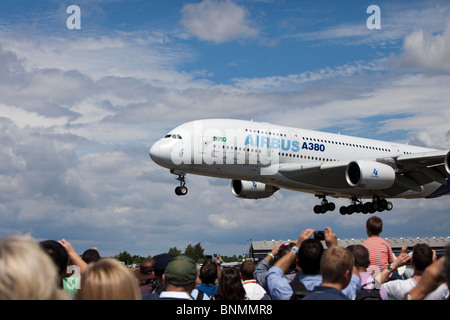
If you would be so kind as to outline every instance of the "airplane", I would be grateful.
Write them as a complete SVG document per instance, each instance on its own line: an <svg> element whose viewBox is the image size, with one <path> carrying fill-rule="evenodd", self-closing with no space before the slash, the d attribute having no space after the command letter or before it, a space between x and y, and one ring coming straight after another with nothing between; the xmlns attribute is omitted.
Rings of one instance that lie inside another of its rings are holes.
<svg viewBox="0 0 450 320"><path fill-rule="evenodd" d="M349 215L356 212L370 213L393 210L393 203L385 199L402 198L408 199L421 198L436 198L450 193L450 151L433 149L410 145L270 124L269 123L230 119L205 119L187 122L175 128L152 145L149 150L150 158L158 165L168 169L173 174L178 176L179 185L175 189L176 196L184 196L188 192L185 179L186 173L226 179L231 179L231 192L236 197L250 199L268 198L281 188L314 194L322 201L312 209L317 215L335 210L336 205L326 197L347 198L351 201L348 206L341 206L339 210L342 215Z"/></svg>

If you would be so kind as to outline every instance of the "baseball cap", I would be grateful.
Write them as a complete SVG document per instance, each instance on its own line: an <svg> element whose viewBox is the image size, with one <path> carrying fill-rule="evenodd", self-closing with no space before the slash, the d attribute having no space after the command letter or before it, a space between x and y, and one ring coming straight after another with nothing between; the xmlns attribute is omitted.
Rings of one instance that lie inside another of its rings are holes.
<svg viewBox="0 0 450 320"><path fill-rule="evenodd" d="M165 276L166 280L171 284L181 286L190 284L196 281L197 277L197 266L195 262L190 258L183 255L181 255L174 258L169 262L165 271Z"/></svg>
<svg viewBox="0 0 450 320"><path fill-rule="evenodd" d="M173 255L167 253L163 253L155 257L154 268L154 272L156 276L162 277L166 268L168 264L174 257Z"/></svg>

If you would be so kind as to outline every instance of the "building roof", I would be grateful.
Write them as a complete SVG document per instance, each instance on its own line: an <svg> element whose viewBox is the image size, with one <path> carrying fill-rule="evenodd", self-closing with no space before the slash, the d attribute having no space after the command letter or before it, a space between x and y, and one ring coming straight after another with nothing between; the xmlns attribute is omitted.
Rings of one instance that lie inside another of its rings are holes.
<svg viewBox="0 0 450 320"><path fill-rule="evenodd" d="M427 237L421 238L417 237L405 238L384 238L390 243L393 248L400 248L404 246L408 246L410 247L418 243L423 243L427 244L431 247L444 247L450 243L450 236L445 237ZM264 240L262 241L252 241L253 250L258 251L270 251L276 246L281 243L296 242L296 240ZM346 247L350 245L361 244L366 238L362 239L338 239L339 246Z"/></svg>

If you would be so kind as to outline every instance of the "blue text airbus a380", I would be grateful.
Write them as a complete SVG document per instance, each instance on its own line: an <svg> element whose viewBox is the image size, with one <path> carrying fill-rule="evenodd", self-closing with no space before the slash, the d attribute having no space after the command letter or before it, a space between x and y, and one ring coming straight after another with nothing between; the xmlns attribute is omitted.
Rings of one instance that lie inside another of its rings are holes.
<svg viewBox="0 0 450 320"><path fill-rule="evenodd" d="M450 151L432 149L408 145L354 137L243 120L217 119L192 121L178 126L157 142L149 149L150 156L153 161L178 176L179 186L175 188L176 195L186 195L185 174L192 174L231 179L231 192L237 197L251 199L267 198L281 188L311 193L323 200L313 208L315 213L323 213L335 210L335 204L327 200L328 196L336 198L344 197L350 199L350 205L341 207L340 214L365 213L392 209L392 203L385 200L391 198L433 198L442 196L450 193ZM369 199L365 204L362 199Z"/></svg>

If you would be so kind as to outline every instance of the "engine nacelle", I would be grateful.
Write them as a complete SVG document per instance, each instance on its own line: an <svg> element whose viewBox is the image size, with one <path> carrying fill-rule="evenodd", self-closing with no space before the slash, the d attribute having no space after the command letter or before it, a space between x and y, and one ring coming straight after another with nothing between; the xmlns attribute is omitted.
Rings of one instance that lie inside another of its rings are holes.
<svg viewBox="0 0 450 320"><path fill-rule="evenodd" d="M346 171L346 179L348 184L352 187L364 189L377 190L385 189L389 188L394 184L395 180L395 172L393 168L385 164L373 161L353 161L348 164Z"/></svg>
<svg viewBox="0 0 450 320"><path fill-rule="evenodd" d="M446 156L445 159L445 166L444 164L446 171L447 174L450 178L450 151L449 151Z"/></svg>
<svg viewBox="0 0 450 320"><path fill-rule="evenodd" d="M258 182L254 182L238 180L231 180L231 187L233 195L240 198L252 199L256 199L267 198L274 194L278 189L278 188Z"/></svg>

